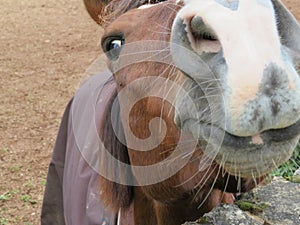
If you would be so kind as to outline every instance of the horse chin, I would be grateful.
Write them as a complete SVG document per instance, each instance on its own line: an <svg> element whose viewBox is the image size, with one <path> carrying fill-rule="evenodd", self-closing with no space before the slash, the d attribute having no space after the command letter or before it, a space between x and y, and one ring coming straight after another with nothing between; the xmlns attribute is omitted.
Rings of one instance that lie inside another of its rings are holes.
<svg viewBox="0 0 300 225"><path fill-rule="evenodd" d="M185 130L189 130L198 140L199 146L203 151L205 155L214 160L223 170L232 175L245 178L254 178L263 176L270 172L285 162L291 157L300 137L300 121L289 127L281 129L265 131L257 135L250 137L243 137L235 136L218 127L199 122L198 124L192 119L189 121L185 121Z"/></svg>

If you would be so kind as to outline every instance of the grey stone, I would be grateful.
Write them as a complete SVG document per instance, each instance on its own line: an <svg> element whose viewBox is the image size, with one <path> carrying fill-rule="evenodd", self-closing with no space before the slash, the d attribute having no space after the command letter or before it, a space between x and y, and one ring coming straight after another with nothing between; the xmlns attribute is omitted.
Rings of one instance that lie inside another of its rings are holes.
<svg viewBox="0 0 300 225"><path fill-rule="evenodd" d="M183 225L251 225L300 225L300 183L295 183L287 181L282 178L275 178L270 184L256 188L251 193L243 194L237 203L232 205L226 204L222 204L218 206L198 220L194 222L187 222ZM244 211L241 209L243 205L251 207ZM237 205L241 207L240 209Z"/></svg>

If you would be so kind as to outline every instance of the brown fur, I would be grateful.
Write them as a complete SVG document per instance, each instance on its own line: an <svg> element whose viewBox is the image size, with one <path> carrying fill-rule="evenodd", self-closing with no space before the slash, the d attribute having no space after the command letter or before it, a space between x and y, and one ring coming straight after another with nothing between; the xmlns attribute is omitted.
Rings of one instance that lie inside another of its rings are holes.
<svg viewBox="0 0 300 225"><path fill-rule="evenodd" d="M225 192L235 193L240 191L245 192L251 189L264 178L252 179L238 179L223 172L217 164L213 163L203 171L199 171L199 167L203 154L200 148L194 152L190 162L174 175L166 180L156 184L139 187L129 187L101 179L102 195L105 202L112 208L116 210L121 207L126 207L134 200L134 209L135 224L154 225L175 225L180 224L187 220L195 220L221 202L233 203L233 195ZM110 115L110 108L107 112L108 117L104 126L102 138L108 151L116 158L123 162L133 165L140 165L145 166L160 162L170 155L178 143L181 132L175 125L173 121L174 112L170 104L154 97L148 97L138 102L131 110L129 124L134 134L141 139L146 138L150 135L148 127L149 121L153 118L162 116L167 125L167 133L162 143L152 151L142 152L128 149L118 141L111 124ZM85 0L88 11L94 15L106 10L105 17L110 10L121 7L113 13L113 21L106 29L105 35L121 30L126 38L126 43L145 40L154 40L169 41L172 22L180 7L171 2L166 2L157 7L140 10L132 9L143 3L136 1L120 1L114 0L105 6L100 0L93 0L93 6L89 6L90 0ZM157 74L162 77L168 78L177 82L182 75L179 71L175 71L176 76L169 77L174 68L165 65L152 62L141 62L122 69L114 75L119 91L127 84L142 76L148 75L143 73L147 70L149 74ZM114 170L116 177L124 173L118 165L107 165L109 162L103 162L103 167ZM138 170L124 175L129 180L134 179L139 180ZM124 132L122 126L122 112L117 119L119 126L118 132ZM101 6L96 10L92 7L96 5ZM191 137L186 137L186 143ZM242 186L239 188L239 181ZM141 27L144 29L136 29Z"/></svg>

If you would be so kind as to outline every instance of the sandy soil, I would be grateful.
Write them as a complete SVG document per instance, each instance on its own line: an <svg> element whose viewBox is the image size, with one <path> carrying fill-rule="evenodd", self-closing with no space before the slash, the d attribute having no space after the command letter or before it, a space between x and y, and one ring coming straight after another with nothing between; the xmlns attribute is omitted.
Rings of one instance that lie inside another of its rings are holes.
<svg viewBox="0 0 300 225"><path fill-rule="evenodd" d="M39 224L40 211L47 171L61 116L65 106L82 80L86 69L100 53L99 42L102 31L88 16L81 0L0 0L0 47L1 51L0 58L0 225L9 224ZM299 0L286 0L290 9L300 20L300 9Z"/></svg>

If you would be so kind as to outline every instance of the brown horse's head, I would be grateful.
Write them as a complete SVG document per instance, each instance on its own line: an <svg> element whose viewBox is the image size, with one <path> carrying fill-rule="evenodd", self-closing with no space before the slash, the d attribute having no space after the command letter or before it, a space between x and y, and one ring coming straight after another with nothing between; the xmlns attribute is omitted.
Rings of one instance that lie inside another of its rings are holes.
<svg viewBox="0 0 300 225"><path fill-rule="evenodd" d="M209 195L213 189L221 189L229 192L246 191L253 187L257 180L288 159L291 155L300 135L300 81L297 71L297 67L300 61L300 28L296 21L279 0L191 0L154 2L150 4L146 1L114 0L107 2L103 0L85 0L86 6L91 16L100 24L105 24L105 33L102 39L102 47L108 58L108 64L117 85L119 110L113 114L110 130L113 131L120 115L124 140L117 140L126 144L134 182L129 185L140 185L143 193L150 199L165 203L175 202L195 190L199 192L199 196L191 199L209 203Z"/></svg>

